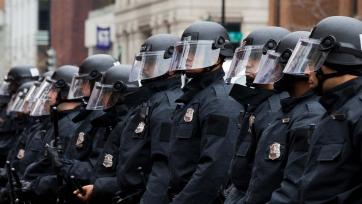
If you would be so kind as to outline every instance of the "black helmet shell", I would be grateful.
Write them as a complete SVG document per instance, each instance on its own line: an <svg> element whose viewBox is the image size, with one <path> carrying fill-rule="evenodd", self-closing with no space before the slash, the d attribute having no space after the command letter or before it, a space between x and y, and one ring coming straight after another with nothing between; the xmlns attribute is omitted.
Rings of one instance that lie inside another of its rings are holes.
<svg viewBox="0 0 362 204"><path fill-rule="evenodd" d="M181 40L209 40L214 41L214 47L216 48L220 48L220 55L226 57L232 57L233 55L233 47L231 43L230 42L229 36L227 31L223 26L219 24L214 22L204 21L197 21L186 28L182 35Z"/></svg>
<svg viewBox="0 0 362 204"><path fill-rule="evenodd" d="M56 82L57 81L63 80L68 86L71 84L73 76L77 73L78 73L79 69L77 66L69 65L65 65L58 67L53 73L50 79Z"/></svg>
<svg viewBox="0 0 362 204"><path fill-rule="evenodd" d="M87 57L84 61L83 61L79 67L79 75L87 75L87 79L92 80L100 78L102 73L106 71L111 67L115 65L118 61L113 58L112 56L104 54L98 54Z"/></svg>
<svg viewBox="0 0 362 204"><path fill-rule="evenodd" d="M360 67L362 64L362 22L354 18L343 16L332 16L326 18L322 20L315 26L310 35L310 38L322 40L331 35L335 40L337 46L331 49L329 54L325 62L325 64L331 67L348 66L356 66ZM347 47L355 51L357 55L352 53L346 52L337 48L340 46Z"/></svg>

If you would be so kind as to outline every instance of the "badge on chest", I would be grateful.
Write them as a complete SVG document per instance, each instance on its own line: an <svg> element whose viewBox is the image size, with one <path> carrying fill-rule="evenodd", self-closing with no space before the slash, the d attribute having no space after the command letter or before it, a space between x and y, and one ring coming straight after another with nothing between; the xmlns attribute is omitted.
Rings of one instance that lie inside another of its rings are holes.
<svg viewBox="0 0 362 204"><path fill-rule="evenodd" d="M18 159L20 160L24 158L25 154L25 150L22 148L20 149L19 150L17 156Z"/></svg>
<svg viewBox="0 0 362 204"><path fill-rule="evenodd" d="M270 160L275 160L280 158L281 154L281 146L280 144L275 142L276 143L271 144L269 147L269 156L268 156Z"/></svg>
<svg viewBox="0 0 362 204"><path fill-rule="evenodd" d="M107 168L109 168L113 166L113 155L109 154L105 154L103 162L103 166Z"/></svg>
<svg viewBox="0 0 362 204"><path fill-rule="evenodd" d="M83 145L85 138L85 133L83 132L79 132L76 143L76 147L78 148L82 148L83 146Z"/></svg>
<svg viewBox="0 0 362 204"><path fill-rule="evenodd" d="M135 133L138 134L143 132L145 128L145 124L142 120L137 126L135 130Z"/></svg>
<svg viewBox="0 0 362 204"><path fill-rule="evenodd" d="M186 111L185 115L184 116L184 121L187 122L192 122L194 114L194 109L192 108L188 108Z"/></svg>

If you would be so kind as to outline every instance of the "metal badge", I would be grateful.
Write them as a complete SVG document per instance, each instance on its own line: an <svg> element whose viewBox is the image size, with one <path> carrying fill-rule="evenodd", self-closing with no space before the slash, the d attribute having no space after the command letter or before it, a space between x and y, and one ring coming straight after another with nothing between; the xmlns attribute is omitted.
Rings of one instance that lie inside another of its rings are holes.
<svg viewBox="0 0 362 204"><path fill-rule="evenodd" d="M76 146L79 148L82 148L83 146L83 144L85 139L84 135L85 137L85 133L83 132L79 132L78 137L76 142Z"/></svg>
<svg viewBox="0 0 362 204"><path fill-rule="evenodd" d="M288 117L284 118L282 118L282 123L285 124L290 122L290 118Z"/></svg>
<svg viewBox="0 0 362 204"><path fill-rule="evenodd" d="M185 115L184 116L184 121L187 122L191 122L193 119L194 109L192 108L188 108L186 111Z"/></svg>
<svg viewBox="0 0 362 204"><path fill-rule="evenodd" d="M252 127L255 122L255 116L254 115L250 115L249 119L249 123L248 132L251 133L252 133Z"/></svg>
<svg viewBox="0 0 362 204"><path fill-rule="evenodd" d="M135 128L135 133L138 134L143 132L145 127L145 124L142 120L138 125L136 129Z"/></svg>
<svg viewBox="0 0 362 204"><path fill-rule="evenodd" d="M113 155L109 154L105 154L103 164L104 167L109 168L113 166Z"/></svg>
<svg viewBox="0 0 362 204"><path fill-rule="evenodd" d="M19 149L17 156L17 157L19 160L23 159L25 154L25 150L21 148L22 149Z"/></svg>
<svg viewBox="0 0 362 204"><path fill-rule="evenodd" d="M281 155L281 145L278 143L274 143L270 145L269 148L269 159L274 160L279 159Z"/></svg>

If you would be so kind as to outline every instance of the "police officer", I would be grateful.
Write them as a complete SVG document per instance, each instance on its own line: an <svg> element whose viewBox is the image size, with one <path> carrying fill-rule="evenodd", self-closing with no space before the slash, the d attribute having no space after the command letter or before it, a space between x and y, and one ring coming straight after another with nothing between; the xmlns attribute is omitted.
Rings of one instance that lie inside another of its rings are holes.
<svg viewBox="0 0 362 204"><path fill-rule="evenodd" d="M314 28L304 46L309 46L311 49L307 52L295 51L294 56L306 61L310 66L305 68L295 61L290 61L297 67L303 67L305 71L317 70L316 75L318 82L318 90L322 95L320 102L326 108L327 112L323 117L310 140L309 155L303 177L302 178L300 203L346 203L353 204L362 202L361 193L361 147L362 123L361 119L362 111L360 108L362 104L361 96L362 92L362 56L361 45L362 22L354 18L339 16L333 16L321 20Z"/></svg>
<svg viewBox="0 0 362 204"><path fill-rule="evenodd" d="M169 195L172 203L220 203L220 195L227 178L227 171L235 146L238 130L238 119L241 108L239 104L228 96L229 88L223 80L224 73L222 66L224 59L233 55L226 29L217 23L201 21L192 24L183 32L181 41L176 44L173 63L170 71L185 73L190 79L183 89L183 95L176 100L178 104L172 118L172 134L170 138L170 153L169 157L170 179Z"/></svg>
<svg viewBox="0 0 362 204"><path fill-rule="evenodd" d="M318 102L318 97L314 95L312 89L314 85L308 79L309 73L303 73L295 74L289 71L294 66L290 64L285 65L282 77L273 86L288 92L290 97L281 100L281 109L276 117L260 136L256 149L255 158L249 185L244 197L237 203L265 203L269 201L273 191L280 187L282 179L286 177L282 184L288 184L288 186L283 188L287 198L279 197L273 202L278 203L292 203L293 198L289 198L296 195L298 190L297 184L305 162L306 156L307 142L312 132L315 125L324 113L324 109ZM279 43L275 51L268 51L262 60L261 68L253 83L268 83L268 78L277 79L276 77L281 75L282 67L284 67L279 65L278 60L282 63L286 63L299 38L307 36L307 32L294 32L284 37ZM265 68L271 68L266 71ZM287 202L281 199L287 199Z"/></svg>
<svg viewBox="0 0 362 204"><path fill-rule="evenodd" d="M122 126L124 119L127 118L128 110L132 108L134 104L138 104L139 95L137 93L138 88L138 83L132 83L128 82L129 75L132 67L128 65L116 66L108 69L104 76L101 84L97 85L102 88L93 90L91 97L87 106L88 109L103 109L107 113L99 118L92 121L92 126L97 126L112 127L106 135L105 133L106 138L102 138L105 142L104 148L98 157L97 162L94 164L92 177L87 184L90 184L82 187L85 193L82 195L78 190L74 192L82 201L90 203L97 203L101 202L106 203L112 203L112 198L119 189L116 178L116 173L120 134L119 135L119 130Z"/></svg>
<svg viewBox="0 0 362 204"><path fill-rule="evenodd" d="M9 115L6 114L6 103L3 103L1 108L0 119L0 136L1 134L0 141L0 167L3 167L9 151L12 146L16 140L15 135L19 135L19 132L22 126L18 123L17 123L16 119L11 119ZM10 97L15 94L19 87L23 84L30 81L34 81L38 79L39 75L38 69L33 66L27 66L15 66L10 69L5 80L8 84L8 92ZM20 125L18 129L17 125Z"/></svg>
<svg viewBox="0 0 362 204"><path fill-rule="evenodd" d="M135 60L130 77L130 81L140 81L144 89L148 90L147 100L140 104L132 110L130 122L124 125L124 128L121 133L117 171L117 179L120 190L118 194L118 203L139 203L143 193L144 194L142 203L168 203L167 191L168 185L168 167L167 162L170 131L170 122L172 112L176 106L174 102L181 92L180 90L181 82L179 77L174 74L170 75L168 72L171 63L174 46L180 39L176 36L168 34L158 34L150 37L145 41L141 47L140 52L135 56Z"/></svg>
<svg viewBox="0 0 362 204"><path fill-rule="evenodd" d="M12 149L12 153L8 156L8 160L11 161L12 166L16 168L19 175L23 175L26 167L36 159L35 157L31 157L28 155L40 155L37 153L30 153L33 152L41 152L41 149L36 148L28 149L27 150L32 152L27 152L27 157L25 157L25 150L28 145L34 141L32 139L35 134L44 133L52 126L49 120L49 115L33 116L28 115L31 122L32 123L30 127L23 131L16 144ZM43 74L39 79L39 81L31 82L27 82L33 84L28 91L22 103L18 109L18 111L24 114L29 114L34 107L36 100L40 97L41 93L39 91L40 86L46 77L51 77L54 72L50 71Z"/></svg>
<svg viewBox="0 0 362 204"><path fill-rule="evenodd" d="M46 152L45 145L55 146L60 153L68 144L72 133L78 126L78 124L72 122L72 119L78 115L81 109L81 101L72 101L66 100L73 75L78 72L78 67L69 65L65 65L58 68L51 77L45 78L39 88L39 93L41 93L30 114L34 116L49 115L50 113L51 107L56 107L59 112L53 113L52 123L47 122L40 127L36 127L37 131L28 139L24 149L24 158L22 159L22 163L28 164L23 177L23 180L27 182L26 190L31 196L32 202L41 203L51 202L54 198L55 193L50 190L54 189L57 186L55 181L52 184L53 179L54 171L51 165L51 157Z"/></svg>
<svg viewBox="0 0 362 204"><path fill-rule="evenodd" d="M69 143L64 149L63 156L61 156L56 161L57 164L61 164L59 168L62 175L57 174L67 180L67 182L59 183L56 186L56 176L53 175L41 178L39 182L39 189L51 190L52 195L56 194L60 198L65 202L75 203L79 200L72 194L75 187L81 185L78 180L83 180L83 173L86 179L92 173L90 172L84 173L85 171L77 171L80 169L88 170L83 164L89 165L91 162L82 163L77 161L87 160L90 154L94 153L99 155L99 148L95 148L93 145L92 135L94 134L92 129L93 127L91 121L103 115L103 110L87 110L84 108L74 117L73 117L71 121L77 124L77 128L72 130L68 135ZM103 75L109 68L120 63L111 56L103 54L98 54L87 57L79 67L79 71L73 75L72 82L69 89L67 100L70 101L82 101L84 107L88 101L92 91L95 87L97 82L101 81ZM47 185L47 189L42 186L42 182L48 182L53 185ZM105 130L103 127L101 131Z"/></svg>
<svg viewBox="0 0 362 204"><path fill-rule="evenodd" d="M277 112L280 108L280 99L288 96L287 92L279 92L273 91L273 82L262 84L252 83L258 71L258 67L263 53L276 48L276 46L280 39L289 33L289 31L280 27L269 26L254 31L247 36L243 41L243 45L237 49L234 55L231 67L227 75L227 81L233 83L230 95L236 100L244 106L247 107L242 119L241 128L239 135L236 152L232 161L231 168L231 179L232 185L229 189L228 196L224 203L235 203L243 196L248 186L250 178L251 170L253 163L255 150L258 139L264 130L275 117ZM242 78L246 78L247 86L240 85L239 83L243 82Z"/></svg>

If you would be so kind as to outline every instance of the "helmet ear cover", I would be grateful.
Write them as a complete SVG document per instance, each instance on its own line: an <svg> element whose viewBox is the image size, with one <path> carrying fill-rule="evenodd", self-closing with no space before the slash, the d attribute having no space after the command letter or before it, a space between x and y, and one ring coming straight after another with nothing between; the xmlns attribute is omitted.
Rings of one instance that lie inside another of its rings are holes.
<svg viewBox="0 0 362 204"><path fill-rule="evenodd" d="M328 36L322 39L319 49L320 50L324 52L328 51L332 51L334 52L350 54L356 56L354 57L362 58L362 51L360 50L358 50L349 45L350 44L338 42L334 36L330 35L328 35Z"/></svg>
<svg viewBox="0 0 362 204"><path fill-rule="evenodd" d="M271 39L270 40L266 42L263 48L262 53L265 55L266 54L268 50L272 50L276 48L277 46L277 42L275 40Z"/></svg>
<svg viewBox="0 0 362 204"><path fill-rule="evenodd" d="M102 74L96 70L92 70L94 71L91 71L89 75L91 79L91 80L95 80L102 77Z"/></svg>
<svg viewBox="0 0 362 204"><path fill-rule="evenodd" d="M57 80L55 83L55 87L59 89L61 89L65 87L67 86L65 85L67 85L63 79L59 79L61 80Z"/></svg>
<svg viewBox="0 0 362 204"><path fill-rule="evenodd" d="M120 93L125 92L127 91L127 85L125 84L121 81L117 81L113 86L113 91L118 92L122 92Z"/></svg>
<svg viewBox="0 0 362 204"><path fill-rule="evenodd" d="M61 102L66 100L63 99L66 99L69 91L69 87L66 82L62 79L58 80L54 83L54 86L57 90L58 93L57 100L59 104Z"/></svg>
<svg viewBox="0 0 362 204"><path fill-rule="evenodd" d="M224 48L224 47L227 42L224 37L220 36L219 37L215 39L213 44L212 45L212 49L219 49Z"/></svg>
<svg viewBox="0 0 362 204"><path fill-rule="evenodd" d="M288 49L284 50L280 56L280 60L278 61L282 64L286 64L291 56L293 51L291 49Z"/></svg>
<svg viewBox="0 0 362 204"><path fill-rule="evenodd" d="M163 58L166 59L168 59L172 57L174 52L174 46L171 46L165 51L164 56Z"/></svg>

